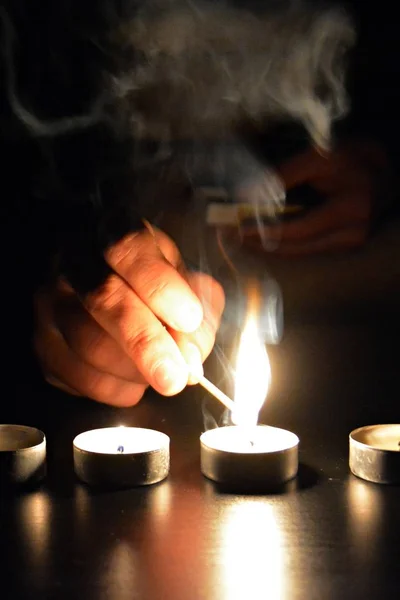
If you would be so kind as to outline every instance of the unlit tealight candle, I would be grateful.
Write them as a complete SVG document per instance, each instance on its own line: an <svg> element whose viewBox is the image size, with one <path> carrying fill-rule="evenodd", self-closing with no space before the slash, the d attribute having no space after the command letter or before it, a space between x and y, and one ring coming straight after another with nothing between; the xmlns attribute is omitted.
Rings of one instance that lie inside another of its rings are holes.
<svg viewBox="0 0 400 600"><path fill-rule="evenodd" d="M400 424L381 424L368 426L358 428L351 432L349 438L349 464L351 472L355 475L361 478L375 483L388 484L400 483Z"/></svg>
<svg viewBox="0 0 400 600"><path fill-rule="evenodd" d="M169 472L169 437L164 433L150 429L130 427L112 427L87 431L80 434L73 440L74 467L76 475L84 482L90 485L118 487L129 487L154 484L166 478Z"/></svg>
<svg viewBox="0 0 400 600"><path fill-rule="evenodd" d="M38 429L29 426L9 424L0 425L0 476L1 484L33 485L41 481L46 476L46 441L45 434Z"/></svg>

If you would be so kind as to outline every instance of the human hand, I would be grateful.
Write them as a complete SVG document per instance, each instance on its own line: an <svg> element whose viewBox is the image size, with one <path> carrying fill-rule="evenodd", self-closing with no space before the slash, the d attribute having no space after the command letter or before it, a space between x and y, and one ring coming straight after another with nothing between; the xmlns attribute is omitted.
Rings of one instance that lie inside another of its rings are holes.
<svg viewBox="0 0 400 600"><path fill-rule="evenodd" d="M189 366L197 372L212 349L224 306L224 295L221 286L211 277L202 273L186 273L177 248L169 237L154 227L125 237L106 252L105 258L113 271L102 287L81 300L65 279L59 279L55 285L39 290L35 297L36 319L35 350L47 381L68 393L86 396L98 401L117 406L129 406L138 403L149 384L163 395L173 395L179 392L189 383L195 383L189 372Z"/></svg>
<svg viewBox="0 0 400 600"><path fill-rule="evenodd" d="M265 226L264 238L273 243L274 253L286 256L297 256L315 253L332 252L361 247L367 240L373 223L388 202L387 187L388 172L387 161L384 151L376 145L359 141L351 141L340 145L330 153L324 155L312 148L284 163L277 171L280 176L287 191L296 189L305 184L311 187L324 200L320 205L289 221L282 221L274 225ZM243 244L248 248L263 251L259 228L253 226L243 228L242 233Z"/></svg>

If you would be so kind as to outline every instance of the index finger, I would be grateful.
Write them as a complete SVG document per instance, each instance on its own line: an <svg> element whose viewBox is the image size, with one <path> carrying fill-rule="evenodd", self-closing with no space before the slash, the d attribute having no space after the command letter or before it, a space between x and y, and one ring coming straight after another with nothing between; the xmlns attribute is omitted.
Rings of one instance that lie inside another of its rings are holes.
<svg viewBox="0 0 400 600"><path fill-rule="evenodd" d="M127 283L114 272L99 289L85 297L83 301L85 308L108 333L114 338L133 361L147 382L159 392L165 395L173 395L179 392L187 385L188 377L188 367L176 343L158 318Z"/></svg>
<svg viewBox="0 0 400 600"><path fill-rule="evenodd" d="M203 313L201 303L185 279L164 255L160 248L159 241L150 230L145 230L127 236L107 250L105 257L110 266L129 286L142 301L161 321L177 331L188 333L196 330L200 325L203 319Z"/></svg>

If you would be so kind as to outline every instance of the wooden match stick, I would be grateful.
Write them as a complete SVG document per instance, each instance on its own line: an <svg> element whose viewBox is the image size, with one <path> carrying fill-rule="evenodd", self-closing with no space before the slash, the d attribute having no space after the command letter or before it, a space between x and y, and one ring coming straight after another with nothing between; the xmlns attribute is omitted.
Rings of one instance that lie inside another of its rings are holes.
<svg viewBox="0 0 400 600"><path fill-rule="evenodd" d="M199 377L198 375L195 375L198 381L199 386L200 385L212 395L231 411L233 411L235 407L234 401L230 398L216 386L211 382L204 376Z"/></svg>

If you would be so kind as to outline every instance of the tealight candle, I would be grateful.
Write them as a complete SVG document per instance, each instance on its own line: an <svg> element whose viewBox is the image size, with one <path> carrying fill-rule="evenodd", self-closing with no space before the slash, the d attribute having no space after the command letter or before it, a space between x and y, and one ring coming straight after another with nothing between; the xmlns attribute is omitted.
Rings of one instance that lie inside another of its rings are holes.
<svg viewBox="0 0 400 600"><path fill-rule="evenodd" d="M41 481L46 476L46 439L44 433L38 429L28 426L8 424L0 425L0 479L2 484L23 484L32 485Z"/></svg>
<svg viewBox="0 0 400 600"><path fill-rule="evenodd" d="M391 484L400 483L400 424L381 424L376 425L361 427L351 432L349 438L349 464L351 472L355 475L361 478L372 482L384 484Z"/></svg>
<svg viewBox="0 0 400 600"><path fill-rule="evenodd" d="M170 438L165 434L154 430L130 427L113 427L92 430L84 432L75 437L73 444L74 467L77 477L88 485L118 487L129 487L154 484L166 478L169 472L169 450Z"/></svg>
<svg viewBox="0 0 400 600"><path fill-rule="evenodd" d="M207 431L200 436L201 448L201 470L206 477L218 483L235 487L264 488L276 487L294 478L298 471L298 452L299 438L292 432L278 428L262 425L258 425L250 428L237 426L222 427Z"/></svg>

